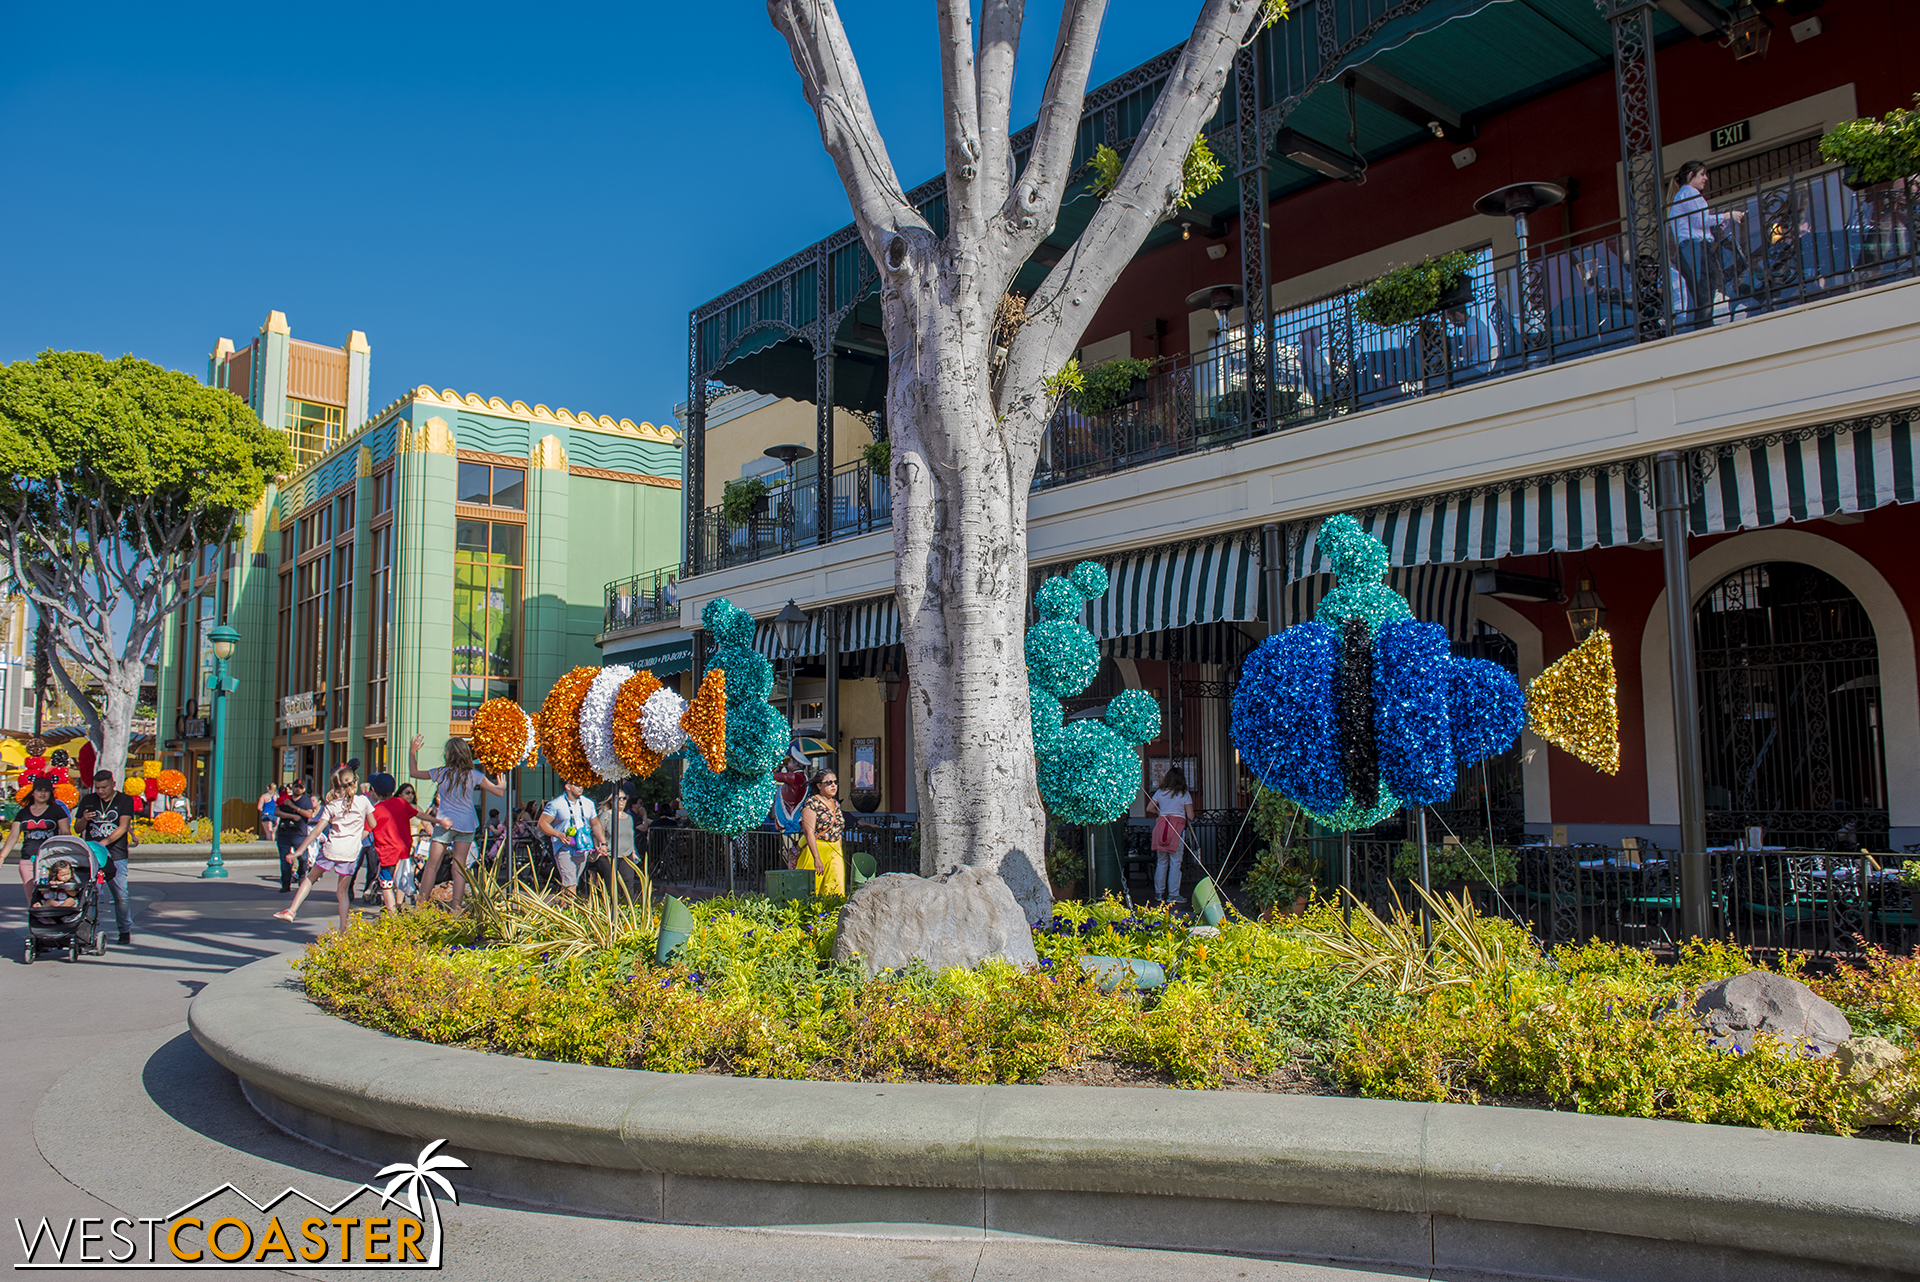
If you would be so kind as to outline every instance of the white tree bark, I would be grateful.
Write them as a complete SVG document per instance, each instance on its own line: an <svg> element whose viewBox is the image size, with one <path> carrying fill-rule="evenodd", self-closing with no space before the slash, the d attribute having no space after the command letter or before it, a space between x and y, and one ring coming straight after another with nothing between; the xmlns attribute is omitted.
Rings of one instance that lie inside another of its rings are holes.
<svg viewBox="0 0 1920 1282"><path fill-rule="evenodd" d="M1030 158L1018 176L1009 173L1011 87L1025 0L983 0L977 36L969 0L937 0L945 111L948 231L941 239L907 202L869 108L861 76L832 0L768 0L769 17L786 39L826 147L848 192L862 240L879 267L889 359L888 432L891 443L897 591L907 663L924 872L973 863L997 868L1033 920L1051 911L1044 852L1045 819L1036 784L1024 659L1028 495L1051 407L1041 384L1064 366L1103 298L1151 229L1178 206L1185 155L1217 105L1237 49L1261 13L1260 0L1208 0L1107 201L1033 298L997 384L989 374L993 319L1012 278L1054 227L1065 190L1105 0L1065 0Z"/></svg>
<svg viewBox="0 0 1920 1282"><path fill-rule="evenodd" d="M164 522L150 505L138 501L111 510L63 487L53 486L48 507L0 509L0 532L14 585L32 602L39 617L48 621L53 642L48 665L53 676L81 712L90 740L99 746L99 767L123 775L145 667L159 658L163 623L188 600L201 548L189 517ZM86 678L100 686L97 697Z"/></svg>

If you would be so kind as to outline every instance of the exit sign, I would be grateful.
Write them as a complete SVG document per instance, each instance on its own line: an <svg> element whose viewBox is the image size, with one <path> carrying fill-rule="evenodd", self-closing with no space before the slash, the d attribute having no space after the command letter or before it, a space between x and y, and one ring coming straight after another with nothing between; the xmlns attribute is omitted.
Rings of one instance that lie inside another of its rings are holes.
<svg viewBox="0 0 1920 1282"><path fill-rule="evenodd" d="M1749 119L1714 129L1711 134L1711 151L1718 151L1748 142L1751 135Z"/></svg>

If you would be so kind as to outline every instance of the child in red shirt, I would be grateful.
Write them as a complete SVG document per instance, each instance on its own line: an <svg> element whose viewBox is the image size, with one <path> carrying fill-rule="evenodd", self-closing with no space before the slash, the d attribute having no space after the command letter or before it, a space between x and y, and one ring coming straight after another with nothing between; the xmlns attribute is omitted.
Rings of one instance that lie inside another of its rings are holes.
<svg viewBox="0 0 1920 1282"><path fill-rule="evenodd" d="M402 859L409 857L412 843L412 820L421 813L403 797L395 795L396 783L391 774L380 773L372 775L368 782L378 799L373 808L373 817L369 824L378 863L378 880L384 911L397 911L394 881L396 868ZM436 818L436 823L444 827L450 826L449 821Z"/></svg>

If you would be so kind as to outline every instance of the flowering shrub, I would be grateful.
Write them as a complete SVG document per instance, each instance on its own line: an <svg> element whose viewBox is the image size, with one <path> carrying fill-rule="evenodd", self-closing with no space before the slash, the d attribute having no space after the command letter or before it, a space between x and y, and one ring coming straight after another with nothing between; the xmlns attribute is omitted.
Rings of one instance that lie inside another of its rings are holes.
<svg viewBox="0 0 1920 1282"><path fill-rule="evenodd" d="M1864 1090L1837 1058L1762 1037L1745 1055L1713 1046L1693 1023L1690 1004L1701 985L1756 968L1752 958L1727 943L1692 944L1670 965L1643 951L1595 942L1542 953L1516 925L1478 916L1465 900L1437 900L1436 949L1404 957L1418 922L1313 903L1302 915L1271 926L1231 915L1215 935L1195 936L1165 909L1132 908L1110 896L1093 904L1062 902L1035 928L1036 968L1000 962L936 973L919 963L869 979L858 961L828 962L840 899L777 903L756 896L691 904L695 928L667 968L653 966L654 939L630 931L600 950L533 951L478 942L476 920L426 912L369 919L321 937L296 964L314 1001L344 1018L403 1037L496 1052L619 1067L766 1077L880 1081L1031 1082L1099 1060L1196 1088L1255 1082L1289 1067L1328 1088L1380 1098L1466 1102L1507 1101L1590 1112L1849 1134ZM1896 1101L1896 1125L1920 1130L1920 961L1873 952L1865 964L1809 981L1864 1032L1891 1039L1909 1058L1877 1081ZM1150 959L1165 968L1170 982L1153 992L1102 992L1077 961L1090 954Z"/></svg>

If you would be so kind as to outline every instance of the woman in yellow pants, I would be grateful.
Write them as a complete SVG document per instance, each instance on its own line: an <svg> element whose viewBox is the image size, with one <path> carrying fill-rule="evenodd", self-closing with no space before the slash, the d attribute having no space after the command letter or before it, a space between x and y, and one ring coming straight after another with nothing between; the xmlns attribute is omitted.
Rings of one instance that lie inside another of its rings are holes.
<svg viewBox="0 0 1920 1282"><path fill-rule="evenodd" d="M842 843L844 820L837 798L838 781L833 771L822 768L813 779L813 794L804 805L801 814L801 852L795 867L816 871L816 894L843 896L847 893Z"/></svg>

